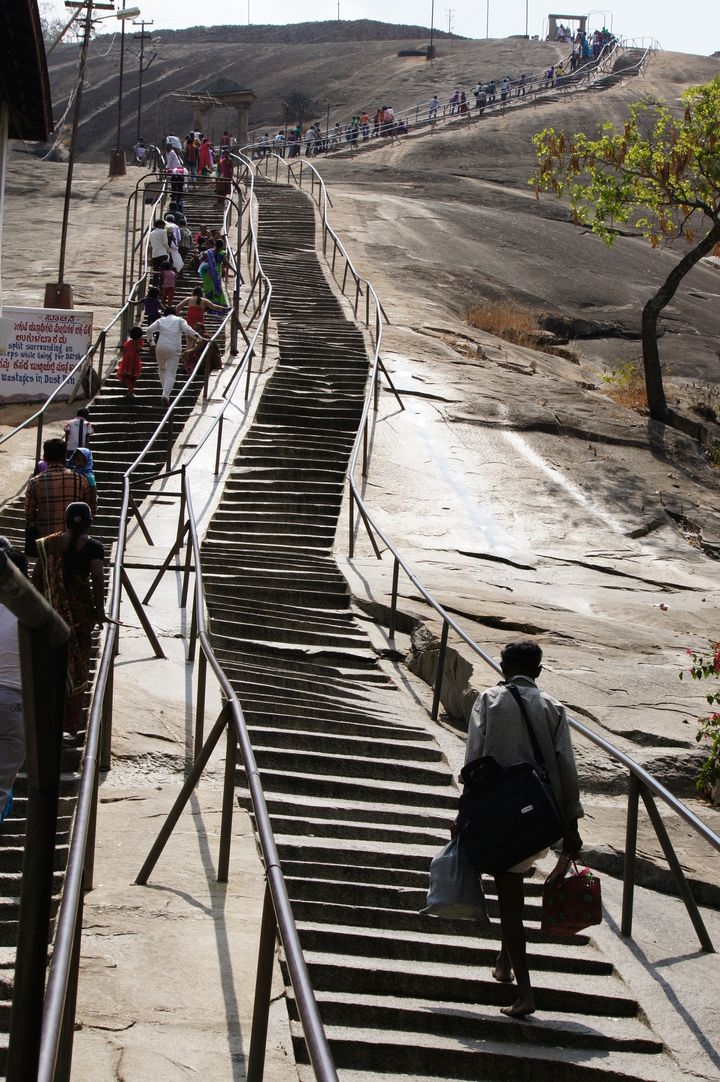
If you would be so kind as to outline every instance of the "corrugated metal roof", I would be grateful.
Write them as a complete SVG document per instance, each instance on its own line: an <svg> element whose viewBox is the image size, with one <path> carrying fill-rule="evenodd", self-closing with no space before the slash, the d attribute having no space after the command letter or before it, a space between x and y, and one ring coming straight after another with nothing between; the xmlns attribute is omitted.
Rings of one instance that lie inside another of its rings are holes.
<svg viewBox="0 0 720 1082"><path fill-rule="evenodd" d="M46 139L53 128L51 97L45 52L37 4L37 0L0 0L0 97L8 103L10 114L9 134L11 138L38 140Z"/></svg>

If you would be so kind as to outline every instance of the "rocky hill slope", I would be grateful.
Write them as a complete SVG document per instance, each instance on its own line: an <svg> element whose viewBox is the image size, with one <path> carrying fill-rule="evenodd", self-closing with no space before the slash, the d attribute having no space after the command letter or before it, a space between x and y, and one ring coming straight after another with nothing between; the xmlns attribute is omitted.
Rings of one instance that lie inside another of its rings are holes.
<svg viewBox="0 0 720 1082"><path fill-rule="evenodd" d="M284 97L297 90L317 100L322 119L346 121L353 112L387 103L407 113L418 102L425 103L433 93L452 92L451 81L469 90L480 75L486 79L525 71L539 73L568 49L553 43L512 40L471 41L438 35L439 58L431 64L421 57L398 57L398 51L427 46L430 30L362 21L300 24L288 27L202 27L179 31L159 31L146 49L146 62L155 50L158 54L144 76L140 135L153 142L169 131L186 132L192 124L192 109L171 96L185 91L200 92L223 76L253 90L258 99L250 114L250 125L260 130L284 122ZM91 43L78 144L80 155L89 160L103 160L115 145L120 47L120 35L99 37ZM51 56L50 73L56 119L62 116L78 74L78 45L69 44L59 47ZM130 148L137 137L138 77L137 44L129 35L126 41L123 103L122 143ZM226 125L234 125L233 113L218 108L208 119L209 134L219 135Z"/></svg>

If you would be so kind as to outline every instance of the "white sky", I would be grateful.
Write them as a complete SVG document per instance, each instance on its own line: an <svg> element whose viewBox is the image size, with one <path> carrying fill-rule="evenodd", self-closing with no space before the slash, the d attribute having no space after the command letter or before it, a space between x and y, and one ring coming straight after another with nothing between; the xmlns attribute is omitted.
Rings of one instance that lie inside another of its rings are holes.
<svg viewBox="0 0 720 1082"><path fill-rule="evenodd" d="M500 37L525 32L526 5L530 35L541 35L547 13L580 14L591 12L590 23L592 28L606 22L621 37L655 37L664 49L707 55L720 49L720 0L687 0L682 4L669 0L613 0L613 6L603 9L581 7L576 1L559 0L555 7L550 0L434 0L434 24L441 29L448 29L448 11L452 10L452 28L457 34L478 38L485 38L488 9L490 37ZM248 24L248 12L253 23L284 23L338 18L338 0L305 0L301 5L294 0L212 0L202 15L197 0L126 0L128 6L140 6L143 18L155 21L154 31L164 27L177 29L195 25L204 17L213 21L204 25ZM430 25L432 0L340 0L339 9L342 20L366 18L401 24ZM41 0L41 5L63 15L64 9L61 0ZM105 25L108 31L117 24L109 19Z"/></svg>

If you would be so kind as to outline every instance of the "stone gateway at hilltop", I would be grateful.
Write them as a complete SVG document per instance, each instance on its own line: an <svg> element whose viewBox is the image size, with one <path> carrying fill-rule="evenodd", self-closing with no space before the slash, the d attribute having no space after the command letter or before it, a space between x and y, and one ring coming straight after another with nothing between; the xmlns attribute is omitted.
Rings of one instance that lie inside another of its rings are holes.
<svg viewBox="0 0 720 1082"><path fill-rule="evenodd" d="M208 128L207 120L212 111L219 108L236 110L235 132L240 147L248 142L248 111L257 98L253 91L225 77L221 77L202 90L172 96L189 103L193 106L193 130L206 132Z"/></svg>

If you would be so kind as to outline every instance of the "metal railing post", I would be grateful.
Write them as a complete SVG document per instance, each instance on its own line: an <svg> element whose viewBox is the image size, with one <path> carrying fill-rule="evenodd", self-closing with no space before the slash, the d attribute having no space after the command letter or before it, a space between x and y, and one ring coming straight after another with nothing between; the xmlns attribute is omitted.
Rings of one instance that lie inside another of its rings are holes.
<svg viewBox="0 0 720 1082"><path fill-rule="evenodd" d="M214 469L214 476L218 477L220 469L220 465L221 449L223 428L224 418L224 414L221 414L218 424L218 428Z"/></svg>
<svg viewBox="0 0 720 1082"><path fill-rule="evenodd" d="M102 709L102 717L100 735L100 743L98 761L100 770L105 771L110 770L111 764L113 715L114 679L114 659L118 653L118 642L119 632L116 628L113 651L113 664L110 668L103 698Z"/></svg>
<svg viewBox="0 0 720 1082"><path fill-rule="evenodd" d="M235 774L237 758L237 736L235 725L232 721L227 725L226 742L226 752L220 839L217 880L224 883L228 882L229 864L232 833L232 821L235 791Z"/></svg>
<svg viewBox="0 0 720 1082"><path fill-rule="evenodd" d="M266 883L263 905L262 919L259 944L252 1026L246 1078L246 1082L262 1082L266 1052L267 1035L277 923L269 887Z"/></svg>
<svg viewBox="0 0 720 1082"><path fill-rule="evenodd" d="M709 953L714 953L714 947L701 916L699 910L656 805L652 795L643 785L639 791L673 876L679 893L685 905L699 939L702 949Z"/></svg>
<svg viewBox="0 0 720 1082"><path fill-rule="evenodd" d="M207 659L204 649L201 649L199 658L196 697L195 728L194 737L194 757L196 760L204 741L204 727L207 672Z"/></svg>
<svg viewBox="0 0 720 1082"><path fill-rule="evenodd" d="M349 556L351 559L354 555L354 533L355 529L354 520L354 494L350 485L349 486Z"/></svg>
<svg viewBox="0 0 720 1082"><path fill-rule="evenodd" d="M99 344L100 356L98 370L98 377L101 383L102 381L102 376L104 365L104 361L106 341L106 333L104 329L100 334L99 339Z"/></svg>
<svg viewBox="0 0 720 1082"><path fill-rule="evenodd" d="M399 571L400 565L397 556L395 556L393 566L391 601L391 607L388 628L388 638L392 640L395 636L397 607L399 575Z"/></svg>
<svg viewBox="0 0 720 1082"><path fill-rule="evenodd" d="M433 720L437 720L441 696L449 628L447 621L443 621L443 626L440 643L435 679L435 683L431 716Z"/></svg>
<svg viewBox="0 0 720 1082"><path fill-rule="evenodd" d="M631 773L629 781L623 883L621 931L624 936L631 936L632 932L635 873L640 783L636 776Z"/></svg>

